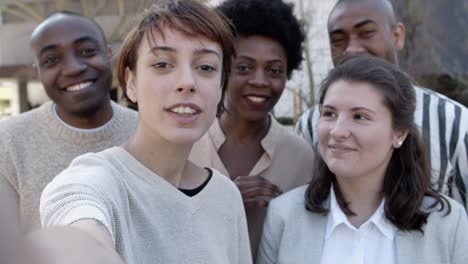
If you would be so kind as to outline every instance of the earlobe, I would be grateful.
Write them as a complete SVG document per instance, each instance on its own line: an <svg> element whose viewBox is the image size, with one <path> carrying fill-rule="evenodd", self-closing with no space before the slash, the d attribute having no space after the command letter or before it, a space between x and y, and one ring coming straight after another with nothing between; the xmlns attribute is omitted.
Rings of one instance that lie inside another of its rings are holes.
<svg viewBox="0 0 468 264"><path fill-rule="evenodd" d="M405 29L404 25L400 22L397 22L394 26L393 32L394 30L395 46L397 51L399 51L403 49L404 48L405 40Z"/></svg>
<svg viewBox="0 0 468 264"><path fill-rule="evenodd" d="M398 132L395 137L393 145L394 148L400 148L403 144L408 135L408 131L404 131L402 132Z"/></svg>
<svg viewBox="0 0 468 264"><path fill-rule="evenodd" d="M125 70L125 78L126 88L125 86L126 95L133 103L137 103L137 93L136 88L134 82L134 75L132 71L127 67Z"/></svg>
<svg viewBox="0 0 468 264"><path fill-rule="evenodd" d="M107 50L108 58L112 58L113 52L112 53L112 48L109 46L107 46Z"/></svg>

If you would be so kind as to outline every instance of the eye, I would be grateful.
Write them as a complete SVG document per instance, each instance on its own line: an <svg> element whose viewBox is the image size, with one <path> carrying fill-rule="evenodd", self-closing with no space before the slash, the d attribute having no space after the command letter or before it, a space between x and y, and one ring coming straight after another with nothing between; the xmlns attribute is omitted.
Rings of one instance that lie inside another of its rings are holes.
<svg viewBox="0 0 468 264"><path fill-rule="evenodd" d="M345 44L346 38L345 36L340 34L341 35L331 35L330 38L330 42L332 46L341 46Z"/></svg>
<svg viewBox="0 0 468 264"><path fill-rule="evenodd" d="M49 57L48 55L45 59L44 58L41 62L42 65L46 67L51 67L57 63L58 63L59 59L60 59L59 56L51 55Z"/></svg>
<svg viewBox="0 0 468 264"><path fill-rule="evenodd" d="M202 66L197 67L201 70L205 72L216 72L217 70L216 68L210 65L200 65Z"/></svg>
<svg viewBox="0 0 468 264"><path fill-rule="evenodd" d="M370 120L368 116L361 114L355 114L353 117L354 119L359 120Z"/></svg>
<svg viewBox="0 0 468 264"><path fill-rule="evenodd" d="M96 55L97 51L97 49L93 48L84 48L79 51L81 56L86 57L91 57Z"/></svg>
<svg viewBox="0 0 468 264"><path fill-rule="evenodd" d="M335 112L330 110L322 110L321 113L321 117L333 117L333 118L337 116Z"/></svg>
<svg viewBox="0 0 468 264"><path fill-rule="evenodd" d="M274 68L270 68L272 69L270 70L273 75L278 76L283 74L284 72L285 71L281 68L277 67L272 67Z"/></svg>
<svg viewBox="0 0 468 264"><path fill-rule="evenodd" d="M377 30L373 30L374 29L370 30L365 30L361 31L360 35L361 37L367 39L365 38L369 38L373 37L376 31Z"/></svg>
<svg viewBox="0 0 468 264"><path fill-rule="evenodd" d="M247 73L252 71L253 67L251 65L247 64L238 64L236 68L238 72L243 73Z"/></svg>
<svg viewBox="0 0 468 264"><path fill-rule="evenodd" d="M157 62L153 64L152 63L152 67L159 69L167 69L171 67L171 65L169 63L165 62Z"/></svg>

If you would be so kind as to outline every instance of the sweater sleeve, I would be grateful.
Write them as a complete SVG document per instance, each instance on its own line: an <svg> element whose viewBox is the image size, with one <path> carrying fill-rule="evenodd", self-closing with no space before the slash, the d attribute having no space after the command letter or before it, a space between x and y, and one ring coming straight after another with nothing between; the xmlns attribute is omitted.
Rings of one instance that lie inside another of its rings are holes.
<svg viewBox="0 0 468 264"><path fill-rule="evenodd" d="M3 128L9 124L7 123L2 123L3 127L0 130L0 134L3 138L0 141L0 191L2 194L2 203L9 206L14 212L15 222L19 223L20 219L20 206L18 190L18 186L17 171L13 162L11 156L9 152L10 148L13 144L8 140L12 136Z"/></svg>
<svg viewBox="0 0 468 264"><path fill-rule="evenodd" d="M273 199L268 208L267 215L265 219L262 236L257 254L256 264L273 264L277 263L279 247L281 240L281 235L283 231L283 228L280 217L273 214L276 212L274 200Z"/></svg>
<svg viewBox="0 0 468 264"><path fill-rule="evenodd" d="M91 219L99 222L105 226L115 243L115 236L113 218L113 204L108 194L114 193L110 189L115 186L111 171L103 166L96 165L96 160L92 158L92 154L87 154L78 158L64 171L55 178L43 191L40 202L40 214L42 226L69 225L80 220Z"/></svg>

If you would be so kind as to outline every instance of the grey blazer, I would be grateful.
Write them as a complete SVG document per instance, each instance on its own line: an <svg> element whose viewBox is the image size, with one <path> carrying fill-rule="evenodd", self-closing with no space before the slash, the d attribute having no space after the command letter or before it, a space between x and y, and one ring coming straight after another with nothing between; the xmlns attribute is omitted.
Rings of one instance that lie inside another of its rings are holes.
<svg viewBox="0 0 468 264"><path fill-rule="evenodd" d="M257 264L320 264L327 220L327 216L310 212L305 209L304 196L307 186L301 186L271 201L265 222L262 237L257 255ZM398 264L468 264L468 220L467 215L463 207L452 199L448 198L452 210L450 214L445 216L444 212L434 212L430 214L427 224L423 228L424 234L418 231L412 231L408 232L398 231L395 238L396 254L396 260Z"/></svg>

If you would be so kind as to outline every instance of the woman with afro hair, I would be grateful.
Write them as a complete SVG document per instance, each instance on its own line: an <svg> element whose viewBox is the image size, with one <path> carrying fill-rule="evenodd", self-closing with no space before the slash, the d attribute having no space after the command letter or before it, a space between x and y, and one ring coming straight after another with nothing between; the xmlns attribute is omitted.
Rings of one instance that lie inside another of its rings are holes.
<svg viewBox="0 0 468 264"><path fill-rule="evenodd" d="M313 154L311 149L289 129L283 127L274 119L271 112L284 90L286 81L301 64L304 36L299 22L293 14L293 4L287 4L280 0L227 0L216 8L232 21L237 36L236 57L233 61L224 103L225 110L218 117L205 135L193 147L190 159L200 166L215 168L232 179L241 192L246 211L249 233L253 256L255 257L269 200L282 193L304 184L312 177Z"/></svg>

